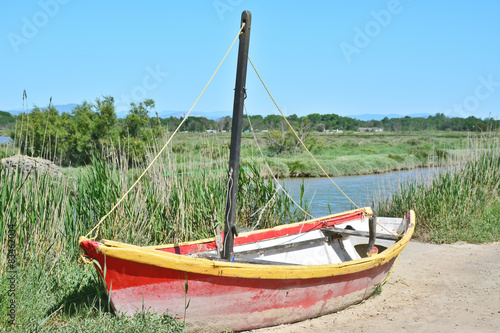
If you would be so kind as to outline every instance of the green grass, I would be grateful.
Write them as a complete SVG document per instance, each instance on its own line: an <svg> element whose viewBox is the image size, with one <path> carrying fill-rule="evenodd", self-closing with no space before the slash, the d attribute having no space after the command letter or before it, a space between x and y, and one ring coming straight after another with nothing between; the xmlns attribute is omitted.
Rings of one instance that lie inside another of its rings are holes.
<svg viewBox="0 0 500 333"><path fill-rule="evenodd" d="M1 143L0 146L0 159L14 155L17 153L17 150L13 145L5 143Z"/></svg>
<svg viewBox="0 0 500 333"><path fill-rule="evenodd" d="M17 325L13 328L22 331L101 331L105 329L111 332L134 331L182 331L182 325L168 316L144 314L131 318L118 316L110 310L93 267L78 262L79 256L78 237L86 234L110 209L138 177L144 167L139 165L132 168L126 163L120 163L120 154L105 152L106 160L95 156L90 167L66 169L62 177L39 173L28 176L0 167L0 236L6 245L9 223L14 225L17 244L16 319ZM207 152L215 158L207 161L190 160L188 155L179 165L170 151L162 157L160 163L155 164L124 201L99 228L96 236L141 245L151 245L185 241L215 236L217 230L223 229L227 179L226 172L208 172L215 168L227 168L227 159L218 151ZM247 171L240 170L239 204L237 214L238 227L252 227L258 223L260 229L299 219L299 211L292 207L290 199L280 193L275 197L276 185L261 177L259 167L254 164L242 163ZM0 329L9 330L7 313L10 300L8 294L7 249L4 245L0 259ZM193 170L203 171L195 174L188 174Z"/></svg>
<svg viewBox="0 0 500 333"><path fill-rule="evenodd" d="M314 155L331 176L354 175L377 173L426 167L440 164L460 153L469 135L464 132L394 132L368 133L346 132L342 134L334 134L312 133L306 143ZM208 146L208 152L218 151L227 155L230 133L206 134L183 133L174 139L172 153L176 156L178 164L183 164L188 155L191 162L195 163L218 158L205 152ZM257 139L264 152L266 160L275 174L280 177L315 177L324 175L302 148L277 154L269 152L265 133L256 133ZM242 139L242 161L255 161L260 164L264 163L251 133L244 133Z"/></svg>
<svg viewBox="0 0 500 333"><path fill-rule="evenodd" d="M29 266L22 266L18 274L16 297L16 320L18 324L14 326L5 325L5 314L7 302L3 300L8 284L4 275L0 281L0 288L2 296L0 331L37 332L51 332L55 330L70 332L145 332L149 331L166 332L179 332L184 330L183 324L168 314L162 316L152 313L140 313L133 317L119 316L113 313L94 268L90 265L79 264L74 258L66 258L61 256L45 263L34 263Z"/></svg>
<svg viewBox="0 0 500 333"><path fill-rule="evenodd" d="M111 311L94 268L79 262L78 237L86 234L124 193L144 169L144 165L124 163L126 151L103 151L105 158L95 157L91 166L64 169L62 178L37 173L28 177L0 168L0 233L2 244L6 244L8 223L16 225L17 255L17 287L16 292L17 324L14 328L7 325L8 283L6 271L6 246L2 248L0 260L0 330L34 331L134 332L147 331L183 331L182 324L170 317L146 313L131 318L118 316ZM341 135L317 135L312 148L314 154L331 175L362 174L436 165L450 169L429 181L402 188L400 193L393 193L391 201L381 203L376 209L379 215L400 216L410 209L416 209L418 225L415 238L440 243L461 240L473 243L500 240L500 159L498 135L468 137L461 133L365 133L348 133ZM227 168L229 132L213 135L181 133L166 152L119 207L99 228L98 236L139 245L161 244L210 237L222 228L225 204L226 173L209 171ZM238 215L239 227L250 227L258 223L261 229L304 217L283 194L274 197L276 186L263 178L263 161L251 134L244 134L242 144L242 166L250 169L240 173L240 185ZM320 176L321 172L303 152L264 157L277 176ZM16 150L6 146L0 149L8 157ZM264 135L260 134L257 139L266 151ZM160 147L150 147L150 158Z"/></svg>
<svg viewBox="0 0 500 333"><path fill-rule="evenodd" d="M401 216L409 209L414 209L416 213L417 225L415 236L416 239L438 243L452 243L458 241L464 241L472 243L480 243L500 240L500 139L492 134L477 138L471 138L464 150L449 166L444 168L438 175L430 179L424 179L408 184L402 184L398 193L393 194L389 200L379 203L376 209L377 213L382 216Z"/></svg>
<svg viewBox="0 0 500 333"><path fill-rule="evenodd" d="M412 169L425 166L419 159L413 156L404 156L397 160L388 155L381 154L367 156L361 155L345 155L333 158L325 156L318 156L317 160L328 173L331 176L356 175L378 173L400 170ZM282 170L287 170L289 174L279 174L283 177L320 177L325 176L321 170L308 155L301 153L294 156L281 157L277 158L272 157L268 159L274 165L280 165L280 163L287 167ZM275 173L280 171L273 168Z"/></svg>

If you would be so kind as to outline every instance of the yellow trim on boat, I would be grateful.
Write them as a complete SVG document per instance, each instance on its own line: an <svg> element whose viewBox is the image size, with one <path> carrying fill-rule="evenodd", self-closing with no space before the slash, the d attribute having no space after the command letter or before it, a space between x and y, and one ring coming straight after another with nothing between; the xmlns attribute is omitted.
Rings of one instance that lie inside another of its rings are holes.
<svg viewBox="0 0 500 333"><path fill-rule="evenodd" d="M256 234L269 231L270 230L276 230L303 225L322 220L328 219L361 211L366 216L372 216L374 211L369 207L365 207L359 209L338 213L309 220L305 221L297 222L289 224L280 225L272 228L253 231L246 232L239 234L239 237L243 237L252 234ZM195 241L183 242L175 244L168 244L156 246L145 246L139 248L146 249L152 249L157 250L183 246L188 245L204 244L205 243L212 242L216 239L212 238L207 238L205 239L197 240ZM126 248L130 247L135 249L138 247L136 246L125 243L108 240L104 240L100 241L107 246L113 247ZM81 243L83 237L79 239Z"/></svg>
<svg viewBox="0 0 500 333"><path fill-rule="evenodd" d="M138 263L193 273L230 277L272 279L303 279L318 278L355 273L385 264L400 254L411 238L415 227L415 213L410 211L409 228L400 240L379 254L369 257L337 264L293 266L251 264L234 262L216 261L158 251L158 249L172 247L173 245L158 247L142 247L111 241L106 241L99 245L99 250L107 256ZM299 222L274 228L282 228L300 224L305 222ZM322 219L345 214L343 213L321 218ZM371 214L371 209L360 209ZM203 241L184 243L193 244L202 243ZM85 241L87 238L81 237L80 242ZM309 223L314 220L310 220L305 223Z"/></svg>

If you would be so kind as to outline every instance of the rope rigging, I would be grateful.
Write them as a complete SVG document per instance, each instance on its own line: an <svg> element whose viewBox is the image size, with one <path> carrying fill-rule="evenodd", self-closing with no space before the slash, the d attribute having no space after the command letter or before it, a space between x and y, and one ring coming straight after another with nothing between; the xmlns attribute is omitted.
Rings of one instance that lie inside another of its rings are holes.
<svg viewBox="0 0 500 333"><path fill-rule="evenodd" d="M154 163L163 152L168 146L173 138L187 119L194 108L208 87L214 77L220 68L238 38L242 33L246 23L243 23L235 38L216 69L202 91L196 100L175 130L162 148L157 154L138 178L130 187L124 195L120 199L110 210L107 214L102 217L96 225L89 232L85 237L86 238L96 229L96 235L90 239L96 239L98 232L98 228L111 213L119 206L132 190L139 182L142 178L149 170Z"/></svg>
<svg viewBox="0 0 500 333"><path fill-rule="evenodd" d="M246 23L243 22L239 31L219 64L200 94L182 120L164 145L133 184L129 188L126 192L116 203L85 236L86 238L95 231L95 235L90 239L95 239L97 236L101 225L116 209L125 199L128 195L137 185L143 177L165 150L168 146L181 127L185 122L219 70L238 38L242 33ZM359 209L358 205L345 194L342 190L333 180L326 171L312 154L301 139L280 108L265 84L255 66L249 56L248 59L263 86L276 107L295 136L306 151L326 176L336 187L355 207ZM294 204L308 216L313 217L313 216L303 209L283 188L274 175L265 158L264 161L273 179L277 185L277 191L281 190ZM254 131L245 106L245 111L251 127L257 146L262 157L264 157L263 153L256 139ZM269 201L262 209L257 222L254 228L258 225L262 213L266 208L269 203ZM273 200L274 196L269 200Z"/></svg>
<svg viewBox="0 0 500 333"><path fill-rule="evenodd" d="M296 202L282 186L276 178L271 169L265 158L261 148L256 137L246 106L245 107L245 111L255 142L260 153L263 159L270 174L275 182L277 186L277 190L273 196L263 208L261 208L262 211L260 215L258 220L252 229L253 231L258 226L262 213L269 203L275 196L278 191L280 190L299 208L304 214L314 218L311 214L306 211Z"/></svg>
<svg viewBox="0 0 500 333"><path fill-rule="evenodd" d="M318 166L322 170L325 175L337 188L357 209L359 209L358 205L345 194L342 190L333 180L312 154L303 142L293 127L289 122L284 114L271 94L253 63L249 57L248 59L259 79L262 84L276 107L295 136L299 141L303 147L310 156Z"/></svg>
<svg viewBox="0 0 500 333"><path fill-rule="evenodd" d="M272 101L295 136L306 151L318 166L322 170L325 175L336 187L358 210L359 206L352 200L343 191L333 180L309 150L299 136L282 111L275 100L265 84L259 73L253 63L249 57L248 59L259 79ZM393 235L398 236L396 234L386 228L378 223L376 224L389 233ZM294 202L297 206L299 205ZM285 191L284 193L288 195ZM260 146L259 149L260 151Z"/></svg>

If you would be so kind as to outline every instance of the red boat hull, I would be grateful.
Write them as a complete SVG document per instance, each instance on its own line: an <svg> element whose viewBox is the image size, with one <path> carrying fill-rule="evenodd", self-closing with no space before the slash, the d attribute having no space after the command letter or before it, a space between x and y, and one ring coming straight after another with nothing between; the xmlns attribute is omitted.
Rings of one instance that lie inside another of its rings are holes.
<svg viewBox="0 0 500 333"><path fill-rule="evenodd" d="M179 270L172 267L164 267L135 260L128 260L108 254L105 256L101 250L102 244L88 240L82 240L80 244L88 256L98 261L100 267L95 267L104 279L113 306L116 311L132 315L139 311L148 310L160 313L168 312L186 319L190 331L203 331L244 330L300 321L334 312L368 298L373 292L376 286L386 278L396 258L395 255L365 269L356 269L352 274L345 270L344 274L327 273L320 277L298 278L291 270L290 278L283 277L269 278L265 273L261 276L254 272L252 277L244 277L245 273L233 273L229 270L245 265L228 264L226 273L223 266L217 266L217 273L197 271ZM170 250L157 248L155 252L160 252L165 255L181 257L185 256L165 252ZM187 294L184 289L186 282L188 286ZM257 265L257 271L265 268ZM190 305L185 310L185 303Z"/></svg>

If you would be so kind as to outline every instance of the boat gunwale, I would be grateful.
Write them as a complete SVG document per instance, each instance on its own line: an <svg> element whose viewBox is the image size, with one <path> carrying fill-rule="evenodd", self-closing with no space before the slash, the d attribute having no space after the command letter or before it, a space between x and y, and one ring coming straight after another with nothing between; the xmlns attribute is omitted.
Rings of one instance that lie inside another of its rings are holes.
<svg viewBox="0 0 500 333"><path fill-rule="evenodd" d="M173 248L173 243L165 246L142 247L119 242L103 240L103 244L80 237L80 244L81 248L95 248L96 252L101 253L105 256L143 264L192 273L240 278L283 279L303 279L318 278L356 273L385 264L400 254L411 238L415 227L415 212L411 209L408 214L407 228L402 238L382 252L373 256L335 264L315 265L282 265L254 264L212 260L162 251L160 249ZM311 223L356 212L371 213L371 208L363 208L315 219L242 234L241 236L289 227L294 227L307 223ZM203 240L174 245L176 246L194 245L214 241L213 238Z"/></svg>

